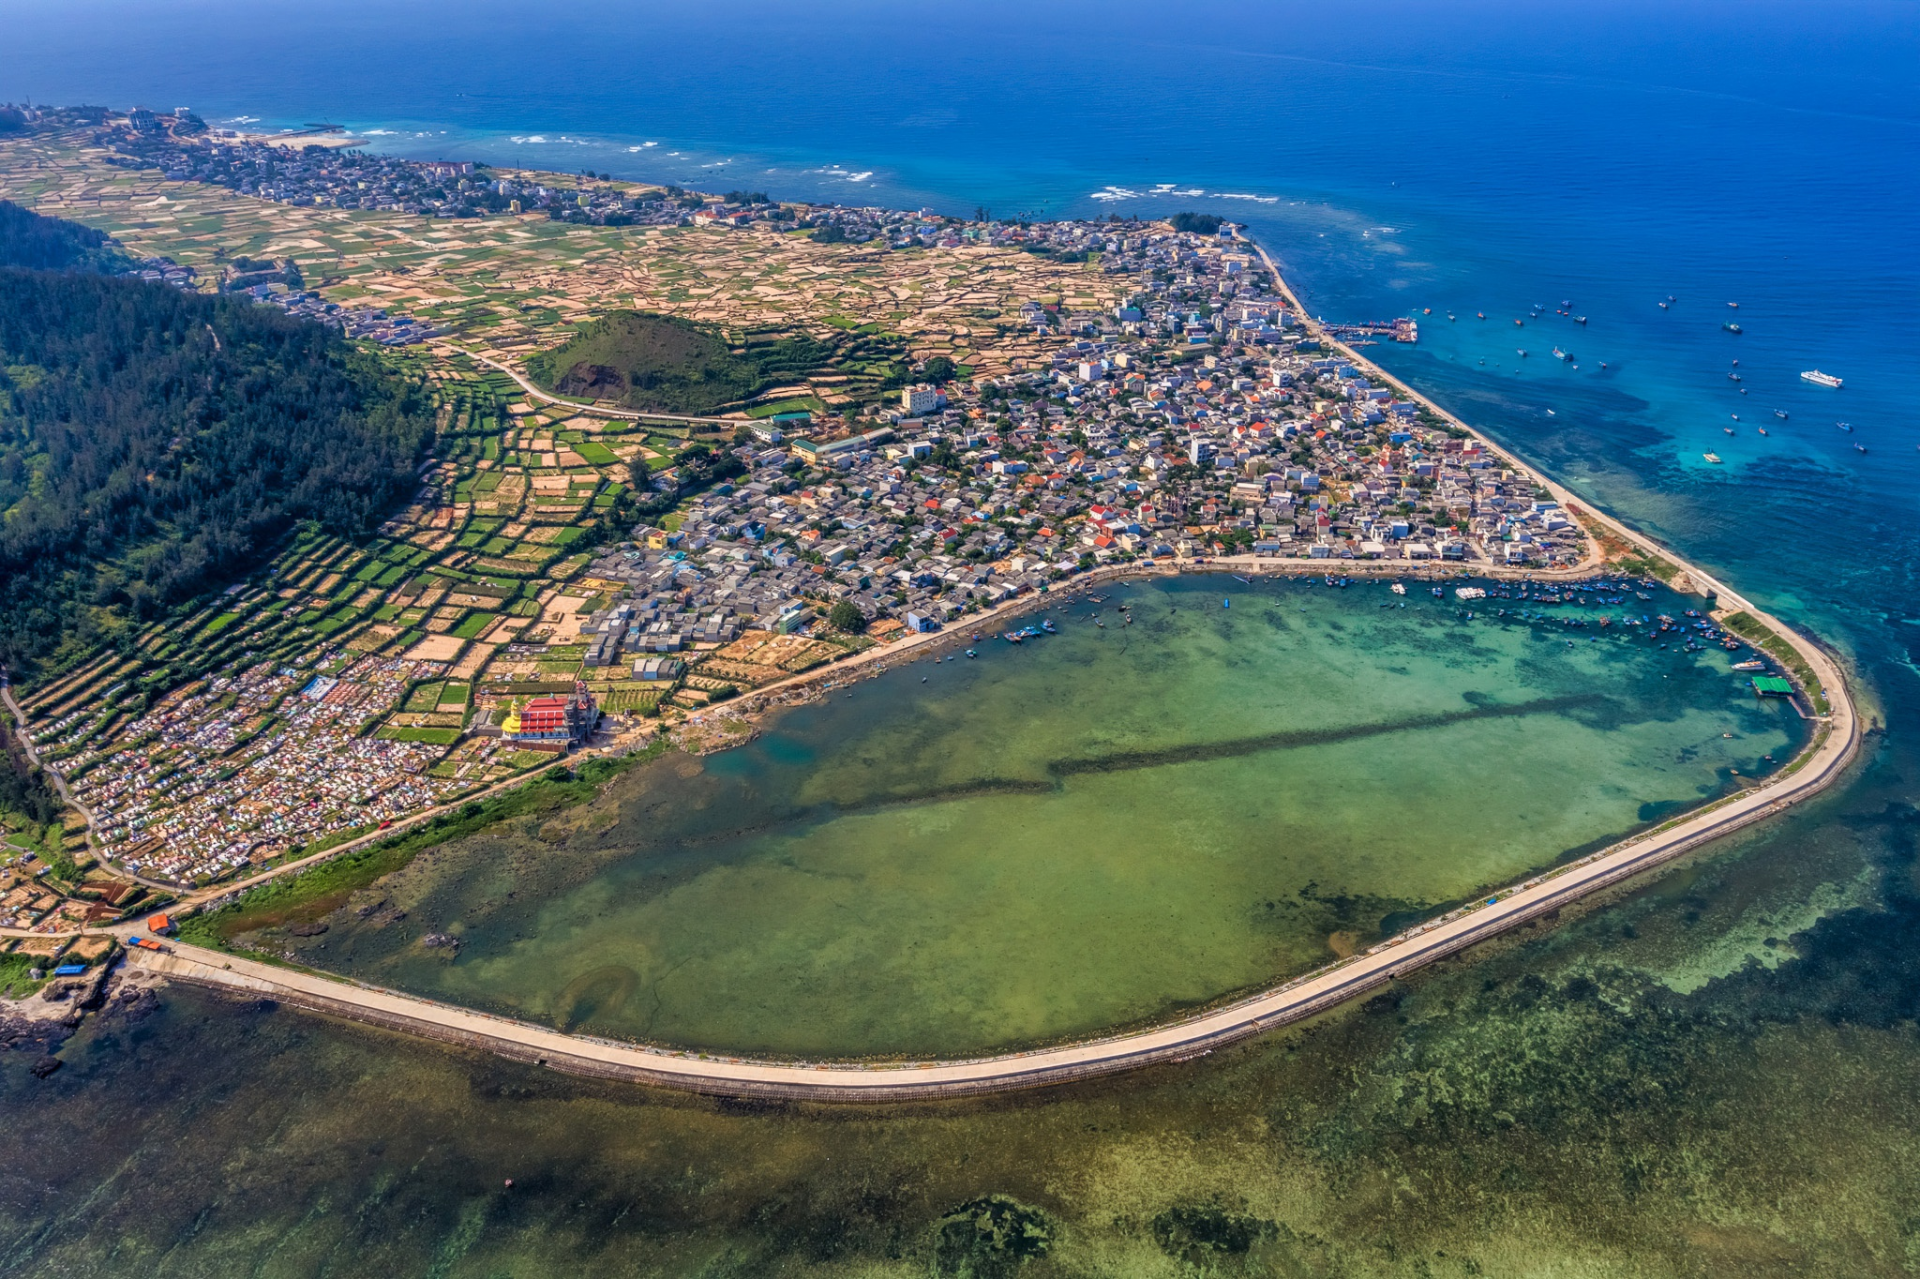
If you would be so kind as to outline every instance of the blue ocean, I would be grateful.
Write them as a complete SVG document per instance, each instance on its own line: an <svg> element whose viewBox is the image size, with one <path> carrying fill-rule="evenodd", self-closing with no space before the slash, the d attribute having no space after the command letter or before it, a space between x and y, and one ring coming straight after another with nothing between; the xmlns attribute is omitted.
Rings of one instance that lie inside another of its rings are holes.
<svg viewBox="0 0 1920 1279"><path fill-rule="evenodd" d="M339 123L395 154L594 172L789 198L1040 218L1216 212L1243 223L1279 260L1312 311L1337 322L1415 316L1421 341L1373 348L1373 357L1624 519L1667 540L1767 606L1829 640L1852 665L1877 732L1849 784L1778 828L1721 885L1730 900L1819 857L1847 858L1850 909L1775 912L1794 940L1761 995L1707 993L1703 1022L1895 1027L1896 1039L1818 1041L1860 1081L1917 1066L1912 1030L1920 989L1914 777L1920 776L1920 363L1913 324L1920 279L1920 14L1913 1L1595 0L1574 7L1499 0L1172 4L1122 0L942 5L859 0L674 6L587 0L551 7L486 0L345 0L327 5L207 0L140 6L103 0L0 0L0 99L197 109L212 125ZM199 1104L195 1080L126 1083L168 1107ZM1728 1106L1728 1131L1771 1122L1757 1091ZM550 1177L584 1202L602 1191L556 1153ZM1910 1110L1877 1128L1912 1152L1920 1127ZM91 1190L78 1182L44 1206L47 1218L72 1212ZM1831 1167L1872 1167L1872 1142L1846 1146ZM1113 1108L1134 1115L1161 1103L1145 1086ZM1597 926L1579 944L1604 955L1621 940ZM337 1202L376 1193L342 1171ZM692 1156L668 1155L658 1185L673 1182ZM1753 1262L1663 1273L1764 1272ZM1837 390L1801 379L1816 368L1845 380ZM1908 1222L1907 1258L1920 1257L1920 1227ZM1564 1182L1577 1216L1586 1182Z"/></svg>

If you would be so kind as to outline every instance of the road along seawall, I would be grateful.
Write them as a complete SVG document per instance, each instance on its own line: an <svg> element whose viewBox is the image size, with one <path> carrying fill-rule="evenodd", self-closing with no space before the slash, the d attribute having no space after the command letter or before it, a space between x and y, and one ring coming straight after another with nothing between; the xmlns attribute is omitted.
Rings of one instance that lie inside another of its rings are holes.
<svg viewBox="0 0 1920 1279"><path fill-rule="evenodd" d="M786 1062L677 1051L576 1035L393 991L182 945L165 952L133 950L129 962L171 979L277 1002L577 1075L735 1097L874 1103L966 1096L1050 1086L1191 1058L1326 1011L1503 932L1524 925L1775 814L1833 784L1856 756L1862 735L1843 679L1820 649L1784 631L1809 658L1834 702L1834 712L1790 773L1566 866L1537 875L1506 891L1408 931L1338 964L1217 1009L1147 1030L1032 1051L971 1059L882 1064Z"/></svg>
<svg viewBox="0 0 1920 1279"><path fill-rule="evenodd" d="M189 946L130 952L131 963L171 978L474 1049L571 1074L726 1096L871 1103L958 1097L1056 1085L1192 1058L1326 1011L1499 934L1541 918L1782 811L1833 785L1858 753L1862 729L1845 675L1825 649L1645 536L1581 501L1582 511L1628 542L1670 561L1723 603L1744 609L1795 649L1832 705L1806 750L1766 781L1579 860L1550 870L1395 936L1347 960L1218 1008L1150 1029L1024 1052L971 1059L878 1064L762 1060L660 1048L576 1035L402 993ZM1578 499L1473 430L1494 452L1571 504ZM1424 577L1418 566L1380 566L1380 570ZM1209 567L1270 567L1229 558ZM1382 377L1386 375L1340 344L1332 344ZM847 669L839 666L807 677L831 679ZM1334 566L1325 561L1296 567L1319 573ZM1414 394L1451 422L1459 419ZM1601 567L1584 562L1570 576Z"/></svg>

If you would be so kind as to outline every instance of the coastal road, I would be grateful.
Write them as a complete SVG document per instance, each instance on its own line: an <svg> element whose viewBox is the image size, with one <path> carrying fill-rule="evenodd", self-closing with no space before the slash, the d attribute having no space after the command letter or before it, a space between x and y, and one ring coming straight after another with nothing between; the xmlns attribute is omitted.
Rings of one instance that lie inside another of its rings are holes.
<svg viewBox="0 0 1920 1279"><path fill-rule="evenodd" d="M1338 964L1235 1003L1153 1029L1029 1052L970 1059L881 1064L753 1060L576 1036L415 996L178 944L168 953L134 951L131 962L180 980L252 993L313 1010L478 1049L566 1072L727 1095L842 1101L882 1101L975 1094L1056 1084L1162 1063L1182 1061L1335 1007L1431 963L1558 910L1809 798L1837 780L1858 751L1862 729L1844 675L1824 649L1775 620L1707 574L1613 519L1585 505L1582 510L1631 544L1670 559L1705 589L1758 617L1798 651L1832 706L1809 749L1763 783L1564 867L1531 878L1461 910L1418 926ZM1337 343L1349 357L1451 421L1456 419ZM1256 247L1290 304L1299 305L1266 252ZM1524 473L1534 472L1476 432L1472 432ZM1283 567L1318 572L1332 566L1295 563ZM1571 504L1574 496L1546 481L1560 499ZM818 673L830 679L846 666ZM1597 561L1597 546L1581 567Z"/></svg>
<svg viewBox="0 0 1920 1279"><path fill-rule="evenodd" d="M1833 706L1808 750L1763 783L1574 863L1527 880L1315 973L1232 1004L1145 1031L1027 1052L970 1059L881 1064L753 1060L570 1035L545 1027L340 979L172 943L171 952L132 951L130 962L175 979L269 997L292 1005L588 1076L620 1079L713 1094L839 1101L883 1101L974 1094L1051 1085L1193 1057L1330 1009L1428 964L1553 912L1804 800L1835 782L1858 751L1861 730L1844 675L1823 649L1761 612L1715 579L1584 504L1582 510L1629 542L1673 561L1703 587L1754 613L1800 653ZM1451 421L1459 421L1338 343L1333 346ZM863 656L864 660L888 660L906 649L952 637L940 634ZM1318 573L1332 569L1328 562L1275 563L1283 571ZM808 674L828 681L862 663L858 660ZM1264 250L1258 250L1292 305L1299 306ZM1421 566L1371 566L1411 577L1424 576ZM1527 474L1535 472L1475 432L1496 453ZM1573 495L1542 479L1561 500L1573 505ZM1598 548L1591 543L1583 568L1596 565ZM1033 607L1033 600L1003 605L1009 611ZM985 615L961 622L967 630L988 620ZM1519 571L1493 569L1493 576L1520 577ZM1565 568L1535 577L1577 575ZM255 883L294 867L257 876Z"/></svg>
<svg viewBox="0 0 1920 1279"><path fill-rule="evenodd" d="M1779 812L1833 784L1857 752L1861 730L1844 679L1823 650L1781 628L1827 689L1834 708L1810 750L1760 785L1564 867L1528 879L1462 910L1416 927L1336 965L1235 1003L1149 1030L1026 1052L969 1059L877 1064L758 1060L675 1050L573 1035L424 998L178 944L170 952L130 951L130 963L173 979L226 989L576 1074L720 1095L851 1102L880 1102L978 1094L1052 1085L1192 1058L1335 1007L1429 964L1560 909Z"/></svg>
<svg viewBox="0 0 1920 1279"><path fill-rule="evenodd" d="M1262 260L1282 297L1311 335L1374 378L1384 382L1409 399L1423 406L1440 418L1467 432L1498 457L1520 472L1529 475L1563 505L1583 511L1591 511L1590 505L1515 456L1488 437L1329 333L1319 321L1310 317L1272 258L1263 246L1236 233L1236 239L1251 248ZM1594 538L1586 537L1587 552L1578 564L1558 571L1562 573L1588 572L1601 567L1605 555ZM1603 521L1623 532L1624 528L1611 519ZM1633 541L1640 544L1643 540L1633 536Z"/></svg>

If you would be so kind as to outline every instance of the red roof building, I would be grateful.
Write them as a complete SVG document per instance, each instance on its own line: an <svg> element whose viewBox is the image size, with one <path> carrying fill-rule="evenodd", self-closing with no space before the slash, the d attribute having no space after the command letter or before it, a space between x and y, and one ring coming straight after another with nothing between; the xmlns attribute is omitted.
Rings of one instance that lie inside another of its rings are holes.
<svg viewBox="0 0 1920 1279"><path fill-rule="evenodd" d="M574 692L566 697L548 696L535 697L502 725L504 736L512 740L564 748L583 741L591 734L598 718L598 710L585 684L576 683Z"/></svg>

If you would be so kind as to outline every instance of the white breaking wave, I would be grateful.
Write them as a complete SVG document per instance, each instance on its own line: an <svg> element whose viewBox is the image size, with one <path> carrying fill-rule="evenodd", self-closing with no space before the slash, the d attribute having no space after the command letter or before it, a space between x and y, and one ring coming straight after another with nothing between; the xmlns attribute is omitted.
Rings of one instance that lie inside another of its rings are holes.
<svg viewBox="0 0 1920 1279"><path fill-rule="evenodd" d="M364 131L365 135L370 137L389 136L394 136L396 131L383 129L372 129Z"/></svg>

